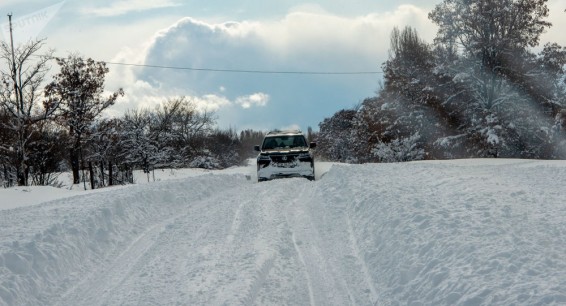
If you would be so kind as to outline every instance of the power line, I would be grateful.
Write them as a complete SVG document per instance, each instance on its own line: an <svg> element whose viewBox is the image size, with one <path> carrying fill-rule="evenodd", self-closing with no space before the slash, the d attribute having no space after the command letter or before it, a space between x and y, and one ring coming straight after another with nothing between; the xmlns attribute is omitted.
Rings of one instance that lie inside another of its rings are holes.
<svg viewBox="0 0 566 306"><path fill-rule="evenodd" d="M204 68L183 67L169 66L158 65L138 64L124 63L108 62L104 62L107 64L112 65L131 66L135 67L154 68L163 69L196 71L211 72L234 73L264 74L288 74L311 75L361 75L380 74L384 72L380 71L361 71L343 72L345 71L337 72L309 71L290 71L268 70L257 70L235 69L226 69Z"/></svg>
<svg viewBox="0 0 566 306"><path fill-rule="evenodd" d="M261 74L270 74L301 75L367 75L382 74L384 71L336 71L332 72L318 71L292 71L270 70L261 70L239 69L228 69L206 68L183 67L175 66L140 64L127 63L104 61L98 61L110 65L125 66L145 68L165 69L174 70L180 70L193 71L208 72L231 73ZM53 58L59 58L51 56Z"/></svg>

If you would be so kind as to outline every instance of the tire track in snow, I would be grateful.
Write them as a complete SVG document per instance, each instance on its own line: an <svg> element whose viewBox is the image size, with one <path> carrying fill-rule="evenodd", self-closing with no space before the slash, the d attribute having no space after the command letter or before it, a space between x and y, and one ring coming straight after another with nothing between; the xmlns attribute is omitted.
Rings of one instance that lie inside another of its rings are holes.
<svg viewBox="0 0 566 306"><path fill-rule="evenodd" d="M208 199L208 205L194 216L190 216L179 225L179 231L187 231L187 227L198 224L198 231L202 234L192 235L190 242L178 234L171 237L179 243L188 243L188 250L195 250L187 255L183 270L186 277L182 282L186 292L184 300L179 304L205 304L214 305L253 304L263 287L275 264L276 258L275 253L277 236L275 232L280 218L280 214L275 213L265 206L275 206L257 200L268 195L269 191L262 188L266 185L249 184L241 186L237 192L228 192L216 195L213 199Z"/></svg>
<svg viewBox="0 0 566 306"><path fill-rule="evenodd" d="M309 270L302 251L296 238L296 232L294 229L293 223L291 223L289 215L290 213L290 209L294 206L296 206L298 201L294 200L287 208L285 212L285 219L291 231L291 236L295 252L297 253L299 260L302 265L307 282L307 285L309 297L309 305L316 305L315 302L313 286L313 282L310 275ZM305 189L304 185L303 188L296 194L301 194Z"/></svg>
<svg viewBox="0 0 566 306"><path fill-rule="evenodd" d="M229 234L226 238L226 243L228 244L232 244L234 239L235 235L240 227L241 225L241 218L240 216L244 208L245 202L241 201L236 211L232 220L232 221Z"/></svg>
<svg viewBox="0 0 566 306"><path fill-rule="evenodd" d="M164 303L160 297L162 290L171 290L171 283L174 287L173 300L163 304L191 305L206 304L220 304L214 302L222 288L234 278L226 268L235 266L234 262L226 262L226 258L232 258L238 241L235 233L239 227L240 220L234 216L240 214L244 206L234 199L235 190L229 189L218 193L191 205L191 209L182 216L178 217L172 231L168 232L162 241L149 251L147 257L154 261L160 261L153 267L142 267L149 278L142 282L151 287L157 274L157 282L167 278L168 282L159 285L166 287L161 290L150 288L145 288L151 292L150 296L159 303ZM239 187L247 188L247 184ZM165 273L164 269L171 270Z"/></svg>
<svg viewBox="0 0 566 306"><path fill-rule="evenodd" d="M242 273L250 274L250 282L245 285L242 291L245 293L243 297L239 298L238 302L244 305L250 305L254 304L261 290L266 284L267 279L275 265L277 258L276 249L278 248L277 241L279 240L278 231L278 224L282 223L280 215L272 210L277 207L274 203L263 203L257 199L269 198L271 194L268 189L259 189L270 183L264 183L260 185L255 184L249 187L248 192L239 194L237 199L240 203L234 214L230 228L229 234L227 235L225 253L229 254L234 258L218 258L221 260L235 260L244 253L248 253L252 252L255 259L255 268L248 271L242 271ZM252 250L248 249L252 245Z"/></svg>
<svg viewBox="0 0 566 306"><path fill-rule="evenodd" d="M295 250L297 252L299 259L303 266L305 272L305 276L307 280L307 285L309 296L310 305L316 305L315 302L311 277L308 271L308 268L302 252L296 239L295 232L293 232L292 235L292 239Z"/></svg>
<svg viewBox="0 0 566 306"><path fill-rule="evenodd" d="M281 304L294 304L309 305L308 281L305 276L305 269L299 258L292 240L292 231L285 215L287 207L294 199L302 194L305 189L304 185L310 182L297 179L292 180L279 180L251 185L250 193L243 197L245 204L239 214L235 235L237 242L234 246L242 251L251 252L255 261L250 270L242 271L242 275L250 275L244 287L245 296L239 299L237 303L248 305Z"/></svg>
<svg viewBox="0 0 566 306"><path fill-rule="evenodd" d="M297 194L302 196L294 198L291 204L287 207L285 216L292 232L292 239L294 247L303 266L307 280L309 292L310 305L325 304L334 304L338 305L355 304L351 290L341 274L336 269L333 264L333 259L324 247L325 243L321 239L318 226L314 221L308 206L313 202L314 192L314 184L305 184Z"/></svg>
<svg viewBox="0 0 566 306"><path fill-rule="evenodd" d="M247 294L240 302L244 305L253 305L262 285L264 284L267 277L274 265L275 259L272 255L271 257L266 260L261 266L250 287Z"/></svg>
<svg viewBox="0 0 566 306"><path fill-rule="evenodd" d="M317 182L309 182L297 179L291 179L258 184L239 184L236 189L225 189L190 203L187 207L175 212L176 216L162 221L138 236L129 246L100 273L100 277L90 277L84 281L84 285L66 298L62 304L86 304L90 305L185 304L241 304L250 305L259 304L296 303L305 305L330 304L357 304L361 301L355 297L361 293L354 286L364 283L361 254L352 250L355 242L347 239L353 234L346 227L347 220L341 219L344 244L335 245L324 232L327 228L325 213L312 207L312 202L320 196ZM351 266L359 275L356 282L351 281L352 273L341 269L342 252L335 252L335 247L348 249L347 254L357 255L357 264Z"/></svg>
<svg viewBox="0 0 566 306"><path fill-rule="evenodd" d="M338 272L348 293L351 305L356 305L361 303L363 305L370 303L376 306L377 295L365 263L358 247L349 213L343 205L351 201L343 191L332 188L330 190L322 188L323 192L318 199L323 202L328 201L335 203L340 203L338 206L326 207L325 216L320 220L323 234L325 234L327 238L337 240L333 246L326 245L329 252L328 258L332 261L334 267ZM357 181L353 182L346 180L342 177L338 177L338 185L344 190L357 190L361 182ZM352 271L360 271L357 273L352 273ZM344 243L340 247L338 243ZM329 196L331 200L325 197Z"/></svg>
<svg viewBox="0 0 566 306"><path fill-rule="evenodd" d="M319 182L307 193L308 197L302 198L300 204L296 207L294 212L297 216L295 222L300 225L295 226L296 240L306 240L298 246L302 251L307 265L311 270L311 278L323 284L315 283L314 288L315 303L329 304L370 305L375 304L379 297L362 252L356 240L356 233L348 211L351 204L357 202L359 198L352 198L350 192L344 192L359 190L358 182L353 183L342 179L342 177L333 177L337 184L328 184L323 181Z"/></svg>
<svg viewBox="0 0 566 306"><path fill-rule="evenodd" d="M94 305L107 299L105 297L109 292L108 288L112 288L118 286L130 275L133 268L147 251L149 250L156 241L157 237L161 234L165 225L178 217L173 217L152 226L138 236L121 254L116 257L108 267L101 269L94 274L86 277L79 284L68 291L62 296L60 305L69 305L73 304L82 305Z"/></svg>
<svg viewBox="0 0 566 306"><path fill-rule="evenodd" d="M164 254L162 249L172 244L170 240L180 236L171 237L171 230L179 224L185 224L184 220L191 220L193 215L202 216L202 211L209 210L209 204L222 197L229 197L234 187L241 186L237 181L231 181L229 187L216 194L206 192L196 196L192 195L187 197L182 194L175 197L174 201L176 205L175 210L168 213L169 217L164 218L152 225L132 240L124 250L116 257L108 257L96 271L82 278L78 285L70 289L54 304L65 305L123 305L154 304L156 300L154 296L144 293L147 287L143 288L143 278L148 275L139 275L142 270L149 268L156 263L155 259L164 256L165 261L159 263L159 267L169 268L182 260L182 250L178 250L179 245L175 245L172 253ZM138 286L141 279L142 290L136 287L137 294L124 294L123 288L128 288L132 282ZM207 235L208 227L204 226L192 232L191 236ZM168 275L171 279L175 278L174 284L182 283L177 271ZM177 292L171 295L176 297L182 295ZM178 289L178 284L172 288L167 288L173 290ZM172 195L168 193L164 198Z"/></svg>
<svg viewBox="0 0 566 306"><path fill-rule="evenodd" d="M378 298L379 296L373 284L374 283L371 276L367 265L361 254L354 232L352 224L351 219L347 214L345 218L348 228L348 232L352 246L352 247L356 260L362 268L362 270L366 284L370 291L373 302L374 301L373 305L379 305L378 303L379 299Z"/></svg>
<svg viewBox="0 0 566 306"><path fill-rule="evenodd" d="M372 305L379 305L379 295L374 285L374 281L371 276L369 269L358 243L350 214L347 210L344 210L342 219L345 221L336 223L338 224L344 224L347 226L344 230L345 238L349 243L350 254L354 257L357 268L361 270L361 277L360 283L365 283L365 287L369 293L369 298ZM349 181L339 178L340 182L340 186L348 190L359 190L364 188L363 183L359 181ZM348 203L348 199L341 199L338 203ZM354 301L353 304L357 304Z"/></svg>

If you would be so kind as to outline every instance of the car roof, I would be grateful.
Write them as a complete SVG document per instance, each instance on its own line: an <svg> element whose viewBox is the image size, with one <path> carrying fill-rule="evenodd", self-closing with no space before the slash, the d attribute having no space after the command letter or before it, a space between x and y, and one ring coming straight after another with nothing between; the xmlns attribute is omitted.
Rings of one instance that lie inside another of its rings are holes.
<svg viewBox="0 0 566 306"><path fill-rule="evenodd" d="M268 136L272 136L295 135L303 135L303 133L299 130L274 130L269 132L266 134L266 138Z"/></svg>

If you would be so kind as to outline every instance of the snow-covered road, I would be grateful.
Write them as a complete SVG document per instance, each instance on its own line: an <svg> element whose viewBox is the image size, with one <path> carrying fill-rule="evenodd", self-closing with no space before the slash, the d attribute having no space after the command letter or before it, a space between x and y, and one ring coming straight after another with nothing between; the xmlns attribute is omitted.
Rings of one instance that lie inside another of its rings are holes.
<svg viewBox="0 0 566 306"><path fill-rule="evenodd" d="M351 234L350 220L321 220L323 212L311 207L317 195L314 183L300 179L284 180L252 185L242 177L224 177L238 186L193 202L183 196L177 197L179 204L174 214L151 225L137 236L121 253L97 269L77 285L69 288L57 303L61 305L226 305L274 304L319 305L375 304L377 296L357 251ZM347 233L339 239L329 238L327 231ZM342 263L342 258L348 258L349 264ZM183 189L190 189L188 183Z"/></svg>
<svg viewBox="0 0 566 306"><path fill-rule="evenodd" d="M315 183L297 178L258 183L246 179L245 172L219 173L143 185L57 200L39 205L0 210L0 305L456 305L553 305L566 304L566 206L565 202L566 162L501 160L466 160L462 161L348 166L336 165Z"/></svg>

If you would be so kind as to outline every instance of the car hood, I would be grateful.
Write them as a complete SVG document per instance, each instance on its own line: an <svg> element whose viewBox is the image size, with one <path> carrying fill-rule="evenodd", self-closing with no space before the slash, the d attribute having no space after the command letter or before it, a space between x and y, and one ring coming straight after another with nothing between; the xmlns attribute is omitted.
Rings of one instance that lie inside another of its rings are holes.
<svg viewBox="0 0 566 306"><path fill-rule="evenodd" d="M296 154L302 153L306 153L310 150L307 148L295 148L291 149L280 149L266 150L262 151L262 154L289 154L298 153Z"/></svg>

